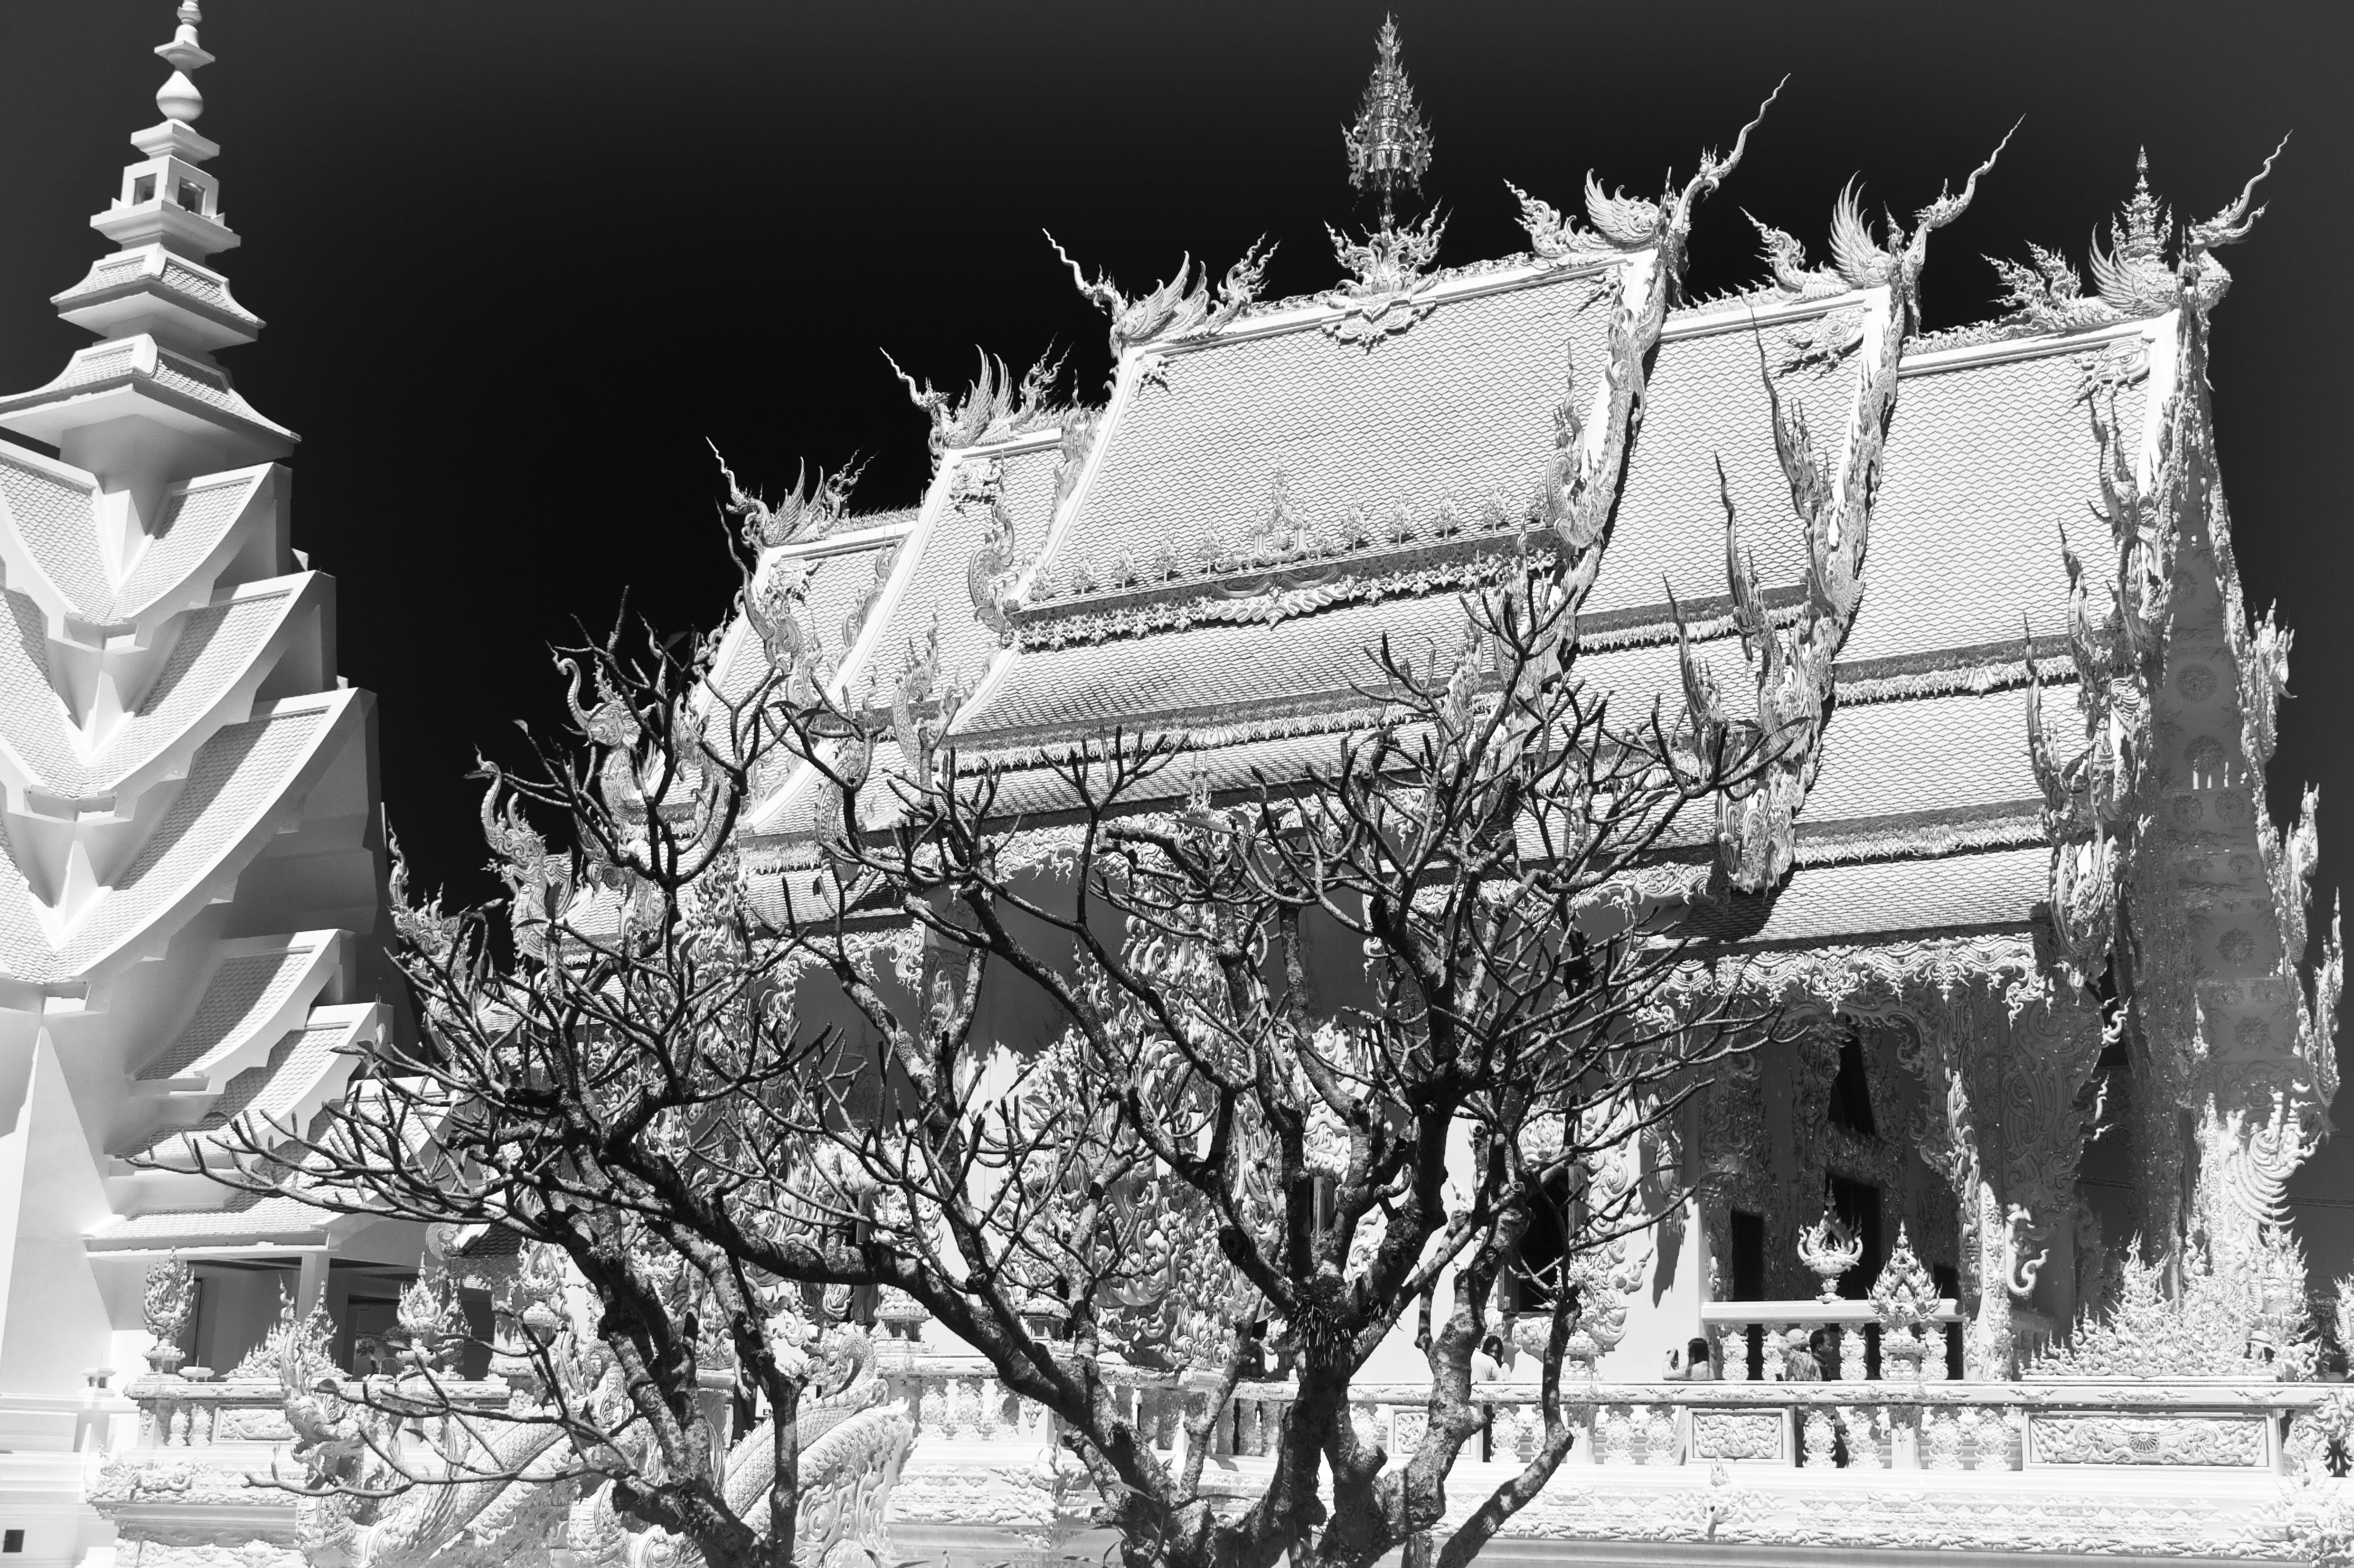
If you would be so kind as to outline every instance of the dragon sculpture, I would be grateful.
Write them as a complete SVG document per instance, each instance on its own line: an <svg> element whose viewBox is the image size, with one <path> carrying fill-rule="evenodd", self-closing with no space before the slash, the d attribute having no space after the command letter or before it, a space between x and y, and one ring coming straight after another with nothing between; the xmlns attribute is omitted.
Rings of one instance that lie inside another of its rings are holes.
<svg viewBox="0 0 2354 1568"><path fill-rule="evenodd" d="M593 1333L594 1307L585 1285L547 1250L528 1245L517 1272L510 1321L546 1349L538 1357L503 1344L492 1365L510 1389L506 1405L469 1420L429 1379L452 1375L455 1337L412 1330L403 1373L349 1380L329 1362L324 1318L280 1337L279 1371L300 1479L282 1482L298 1494L298 1545L313 1568L477 1568L568 1564L570 1568L698 1568L704 1558L691 1542L638 1522L616 1507L610 1470L645 1459L624 1435L603 1455L584 1454L555 1414L561 1410L608 1433L628 1433L619 1368ZM885 1531L889 1496L916 1436L914 1420L903 1405L888 1403L867 1332L839 1323L821 1337L796 1420L800 1455L794 1557L798 1568L875 1568L896 1560ZM761 1520L775 1478L771 1425L765 1419L746 1428L727 1450L723 1495L740 1519ZM725 1411L733 1374L717 1367L713 1409Z"/></svg>

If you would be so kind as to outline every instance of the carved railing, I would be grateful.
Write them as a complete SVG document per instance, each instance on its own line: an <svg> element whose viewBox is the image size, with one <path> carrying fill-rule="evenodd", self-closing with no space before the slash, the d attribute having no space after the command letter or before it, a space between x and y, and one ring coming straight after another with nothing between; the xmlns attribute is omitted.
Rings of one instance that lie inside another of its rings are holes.
<svg viewBox="0 0 2354 1568"><path fill-rule="evenodd" d="M125 1392L139 1414L135 1436L118 1451L128 1453L143 1449L197 1448L233 1445L276 1445L291 1442L294 1435L284 1414L285 1393L277 1377L193 1379L173 1374L140 1376ZM502 1381L448 1381L437 1383L437 1390L457 1406L502 1407L511 1393ZM396 1379L368 1379L390 1388Z"/></svg>
<svg viewBox="0 0 2354 1568"><path fill-rule="evenodd" d="M1563 1414L1575 1434L1564 1475L1508 1533L1606 1540L1657 1531L1734 1540L1798 1546L1882 1542L2009 1551L2126 1530L2156 1555L2281 1557L2283 1477L2317 1477L2343 1467L2354 1391L2323 1384L2241 1382L1970 1382L1931 1377L1819 1381L1564 1382ZM87 1494L129 1542L214 1539L228 1545L292 1539L292 1499L249 1479L290 1467L281 1393L273 1380L138 1379L112 1421L111 1458ZM1060 1448L1055 1420L1007 1390L983 1359L902 1340L883 1341L876 1369L920 1428L893 1515L910 1541L965 1539L982 1526L1032 1532L1080 1528L1094 1494ZM1242 1499L1263 1487L1293 1384L1245 1382L1210 1422L1204 1488ZM1533 1383L1474 1384L1488 1428L1459 1457L1468 1497L1477 1495L1536 1452L1544 1426ZM1122 1414L1157 1452L1181 1457L1186 1416L1204 1414L1212 1392L1205 1377L1111 1363L1105 1369ZM1426 1384L1363 1383L1352 1389L1352 1420L1402 1464L1420 1446L1428 1417ZM1723 1327L1751 1314L1786 1333L1795 1303L1726 1304ZM58 1403L79 1444L108 1446L104 1428ZM457 1386L466 1398L504 1400L501 1383Z"/></svg>
<svg viewBox="0 0 2354 1568"><path fill-rule="evenodd" d="M1947 1330L1964 1321L1956 1302L1948 1298L1935 1302L1918 1330L1885 1324L1871 1301L1859 1299L1714 1302L1700 1308L1703 1330L1715 1348L1717 1376L1725 1381L1785 1381L1790 1355L1801 1353L1815 1330L1835 1330L1839 1343L1837 1379L1847 1382L1914 1378L1935 1382L1948 1378ZM1757 1355L1753 1361L1753 1330Z"/></svg>
<svg viewBox="0 0 2354 1568"><path fill-rule="evenodd" d="M1576 1435L1567 1464L1615 1466L1718 1464L1892 1470L2009 1471L2072 1467L2182 1467L2256 1474L2290 1470L2289 1456L2317 1446L2295 1425L2332 1392L2328 1385L2239 1383L1965 1382L1942 1378L1929 1378L1565 1384L1565 1414ZM918 1413L918 1458L928 1444L1051 1446L1057 1426L1045 1411L1009 1393L979 1356L926 1354L907 1357L890 1372L891 1393ZM1208 1396L1193 1376L1108 1366L1123 1414L1158 1453L1180 1452L1186 1413L1198 1414ZM1475 1384L1474 1397L1489 1416L1486 1439L1466 1447L1465 1461L1516 1462L1534 1456L1543 1430L1536 1386L1525 1382ZM1294 1391L1288 1382L1243 1383L1211 1430L1211 1455L1234 1461L1265 1457ZM1358 1384L1352 1397L1358 1425L1400 1459L1420 1446L1429 1391L1417 1384ZM1784 1309L1814 1303L1726 1304L1724 1328L1788 1325ZM1750 1319L1734 1315L1769 1304L1776 1311ZM1861 1320L1825 1316L1819 1321L1862 1327Z"/></svg>

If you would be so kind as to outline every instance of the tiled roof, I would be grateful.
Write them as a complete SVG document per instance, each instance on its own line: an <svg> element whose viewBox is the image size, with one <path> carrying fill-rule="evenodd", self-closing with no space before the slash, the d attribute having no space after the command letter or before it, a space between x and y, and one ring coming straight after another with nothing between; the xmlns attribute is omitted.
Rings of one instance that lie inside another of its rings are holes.
<svg viewBox="0 0 2354 1568"><path fill-rule="evenodd" d="M130 544L129 564L119 584L111 578L100 541L95 489L0 442L0 496L27 553L64 601L56 607L98 626L132 623L167 594L207 591L211 579L196 575L241 517L268 475L266 466L198 480L169 497L161 517L143 537Z"/></svg>
<svg viewBox="0 0 2354 1568"><path fill-rule="evenodd" d="M886 695L906 669L909 645L920 646L938 620L942 677L958 681L970 692L999 648L997 635L976 619L969 581L970 567L988 524L989 508L978 503L960 507L944 503L910 545L918 552L906 568L906 579L862 673L862 683L870 676L878 694ZM1016 556L1037 550L1051 523L1057 451L1052 445L1000 458L1002 501L1014 524Z"/></svg>
<svg viewBox="0 0 2354 1568"><path fill-rule="evenodd" d="M1965 694L1925 700L1837 707L1825 735L1820 771L1805 807L1805 820L1816 822L2040 798L2027 753L2024 691L2014 689L1980 695Z"/></svg>
<svg viewBox="0 0 2354 1568"><path fill-rule="evenodd" d="M313 1243L323 1240L326 1227L344 1216L292 1198L239 1193L217 1209L156 1213L109 1221L90 1234L85 1245L91 1253L116 1250L157 1250L175 1246L218 1246L244 1240Z"/></svg>
<svg viewBox="0 0 2354 1568"><path fill-rule="evenodd" d="M1474 505L1495 485L1515 498L1529 493L1553 456L1553 409L1564 388L1565 354L1574 354L1582 402L1601 384L1609 305L1597 274L1558 274L1529 286L1444 301L1412 330L1367 352L1306 326L1266 335L1232 337L1171 356L1163 376L1138 387L1112 424L1087 496L1055 559L1106 562L1125 552L1143 557L1165 538L1182 550L1214 531L1235 538L1265 514L1277 471L1286 474L1295 503L1320 524L1361 503L1380 514L1399 504L1424 513L1451 495Z"/></svg>
<svg viewBox="0 0 2354 1568"><path fill-rule="evenodd" d="M307 978L324 982L318 961L331 937L324 932L289 938L258 951L233 953L222 959L209 977L196 1008L170 1045L138 1071L141 1080L165 1080L205 1070L239 1051L256 1031L266 1027L294 1000L299 984Z"/></svg>
<svg viewBox="0 0 2354 1568"><path fill-rule="evenodd" d="M202 311L217 315L249 330L260 327L260 321L235 301L219 274L191 265L155 245L100 259L83 281L51 300L62 312L79 309L102 297L138 287L177 297Z"/></svg>
<svg viewBox="0 0 2354 1568"><path fill-rule="evenodd" d="M1769 587L1803 581L1805 546L1775 450L1770 409L1761 377L1758 343L1746 329L1662 342L1648 388L1642 429L1633 443L1620 504L1588 609L1595 613L1664 602L1663 580L1683 599L1725 595L1723 517L1715 472L1721 460L1741 520L1744 543L1755 555L1761 581ZM1854 375L1844 364L1830 375L1797 371L1777 384L1787 404L1802 403L1817 429L1841 430L1852 403ZM1777 332L1765 336L1769 363L1784 355Z"/></svg>
<svg viewBox="0 0 2354 1568"><path fill-rule="evenodd" d="M2048 852L2039 846L1931 858L1809 866L1796 874L1764 911L1765 900L1734 896L1728 910L1703 907L1694 915L1695 935L1755 944L1812 942L1898 931L1941 931L2025 926L2047 892Z"/></svg>
<svg viewBox="0 0 2354 1568"><path fill-rule="evenodd" d="M108 797L182 743L217 710L255 662L301 600L304 578L292 578L186 612L162 664L132 711L91 755L85 757L51 676L41 615L31 600L12 591L0 592L16 636L0 639L0 736L29 770L29 783L69 800Z"/></svg>
<svg viewBox="0 0 2354 1568"><path fill-rule="evenodd" d="M2060 548L2062 527L2084 551L2098 526L2086 509L2098 497L2098 450L2079 390L2088 356L2078 352L1978 365L1903 379L1886 453L1883 483L1874 509L1864 604L1843 656L1857 661L1922 648L1951 647L2019 637L2023 620L2040 636L2063 630L2068 585ZM2141 393L2137 386L2119 397L2119 421L2128 433L2139 429Z"/></svg>
<svg viewBox="0 0 2354 1568"><path fill-rule="evenodd" d="M1386 633L1400 652L1460 645L1465 621L1461 604L1451 595L1359 605L1274 624L1213 625L1165 636L1020 652L987 701L960 720L960 733L978 736L1054 728L1092 729L1153 715L1235 707L1261 709L1296 697L1343 694L1375 682L1381 672L1369 653Z"/></svg>
<svg viewBox="0 0 2354 1568"><path fill-rule="evenodd" d="M159 525L150 532L114 597L116 617L133 620L157 598L182 587L241 514L268 474L264 468L196 482L169 499Z"/></svg>
<svg viewBox="0 0 2354 1568"><path fill-rule="evenodd" d="M5 832L0 832L0 972L34 984L78 979L226 870L230 855L263 830L350 705L349 694L337 692L281 706L270 715L220 729L195 756L186 779L129 863L69 927L53 938Z"/></svg>
<svg viewBox="0 0 2354 1568"><path fill-rule="evenodd" d="M96 484L72 481L19 459L8 447L0 444L0 497L28 555L58 592L86 619L104 620L113 595L97 550Z"/></svg>
<svg viewBox="0 0 2354 1568"><path fill-rule="evenodd" d="M219 1132L244 1118L248 1135L257 1142L274 1143L281 1129L300 1133L306 1113L355 1065L352 1053L356 1038L373 1022L376 1010L366 1005L318 1010L308 1025L287 1032L270 1049L266 1059L233 1075L201 1118L191 1128L165 1129L143 1137L117 1153L138 1153L168 1163L196 1162L205 1157L207 1145L220 1143L203 1135Z"/></svg>
<svg viewBox="0 0 2354 1568"><path fill-rule="evenodd" d="M1776 942L2024 923L2047 889L2020 684L2029 636L2051 681L2068 598L2059 537L2097 493L2098 451L2080 391L2101 344L2020 343L1998 355L1943 357L1905 373L1886 450L1859 618L1840 659L1841 688L1804 816L1800 874L1731 938ZM1067 599L1070 567L1147 558L1165 542L1188 561L1204 538L1240 539L1266 517L1278 471L1293 508L1320 528L1355 508L1427 514L1442 502L1525 495L1550 459L1565 343L1574 346L1581 407L1590 408L1602 369L1607 309L1591 276L1561 276L1456 299L1368 353L1304 325L1263 327L1176 349L1153 374L1129 376L1079 503L1043 568L1063 593L1028 612L1044 626ZM1720 461L1772 605L1795 608L1806 572L1804 542L1776 455L1760 348L1787 408L1803 404L1819 442L1836 448L1852 411L1859 366L1852 355L1794 367L1790 349L1800 332L1828 344L1861 317L1851 299L1829 319L1763 327L1680 312L1659 349L1599 582L1585 609L1589 641L1578 669L1629 722L1651 701L1680 720L1682 689L1666 606L1670 590L1686 608L1736 714L1750 708L1751 673L1721 627L1726 591ZM1007 758L1116 726L1182 730L1204 741L1148 792L1163 799L1200 778L1219 789L1327 762L1377 671L1368 653L1384 635L1413 650L1458 646L1464 616L1453 590L1373 602L1288 600L1279 620L1213 623L1182 612L1187 598L1173 578L1148 620L1079 619L1014 650L957 729L969 757ZM953 673L964 643L978 665L994 641L971 620L964 574L982 516L943 509L927 519L868 673L886 683L906 641L938 616ZM1069 804L1050 770L1020 764L1004 777L1001 810L1049 816ZM811 820L805 800L763 821L763 832L805 833ZM2139 387L2119 398L2125 428L2138 428ZM1023 553L1036 546L1027 505L1018 512ZM1054 453L1028 460L1046 484ZM1028 481L1009 463L1009 493Z"/></svg>

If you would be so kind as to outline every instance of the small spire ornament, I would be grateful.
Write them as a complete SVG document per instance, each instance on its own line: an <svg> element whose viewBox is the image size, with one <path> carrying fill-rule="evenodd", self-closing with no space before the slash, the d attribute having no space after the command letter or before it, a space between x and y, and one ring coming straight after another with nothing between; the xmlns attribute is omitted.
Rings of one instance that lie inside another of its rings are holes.
<svg viewBox="0 0 2354 1568"><path fill-rule="evenodd" d="M1417 194L1432 156L1433 141L1399 59L1399 38L1394 19L1386 17L1376 40L1380 56L1367 84L1357 117L1343 132L1352 188L1362 192L1369 188L1378 192L1382 204L1382 228L1386 230L1394 227L1394 201L1399 187Z"/></svg>
<svg viewBox="0 0 2354 1568"><path fill-rule="evenodd" d="M2152 196L2148 182L2148 162L2146 147L2137 153L2136 188L2122 212L2112 223L2113 249L2119 260L2129 263L2159 262L2169 225L2168 210Z"/></svg>

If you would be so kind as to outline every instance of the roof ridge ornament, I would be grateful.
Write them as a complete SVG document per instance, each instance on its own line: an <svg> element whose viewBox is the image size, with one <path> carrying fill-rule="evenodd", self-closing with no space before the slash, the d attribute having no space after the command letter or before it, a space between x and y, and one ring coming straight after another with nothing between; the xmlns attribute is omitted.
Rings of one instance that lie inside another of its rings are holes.
<svg viewBox="0 0 2354 1568"><path fill-rule="evenodd" d="M1188 252L1173 277L1134 299L1122 294L1107 270L1090 280L1050 232L1043 231L1060 261L1069 270L1081 294L1110 317L1109 347L1115 361L1131 345L1214 335L1259 300L1265 270L1276 249L1262 235L1232 267L1213 293L1206 262L1196 276Z"/></svg>
<svg viewBox="0 0 2354 1568"><path fill-rule="evenodd" d="M1342 129L1352 189L1377 194L1381 204L1380 221L1359 241L1327 225L1337 260L1352 280L1321 297L1342 312L1323 329L1337 340L1371 348L1387 337L1403 332L1429 313L1435 302L1426 298L1446 219L1434 210L1415 223L1399 224L1395 199L1401 189L1417 194L1431 160L1434 141L1400 61L1398 34L1394 19L1386 16L1377 37L1378 57L1354 121Z"/></svg>
<svg viewBox="0 0 2354 1568"><path fill-rule="evenodd" d="M935 389L928 379L919 385L885 349L883 355L916 407L932 422L927 442L936 460L949 450L970 447L992 439L1010 439L1054 423L1070 413L1069 407L1054 399L1066 357L1050 345L1016 383L1003 360L979 349L980 376L960 403L946 389Z"/></svg>
<svg viewBox="0 0 2354 1568"><path fill-rule="evenodd" d="M2169 262L2165 251L2175 232L2169 210L2149 189L2147 149L2137 154L2135 188L2111 220L2105 248L2096 228L2086 261L2092 285L2089 295L2074 264L2062 253L2030 243L2028 264L1988 257L2006 289L1998 330L2014 333L2067 332L2160 315L2179 305L2182 283L2195 275L2200 280L2196 294L2202 308L2214 304L2228 286L2229 277L2211 255L2212 249L2243 238L2264 208L2250 207L2255 186L2269 174L2282 149L2277 147L2235 201L2205 223L2193 223L2181 231L2176 257Z"/></svg>
<svg viewBox="0 0 2354 1568"><path fill-rule="evenodd" d="M1354 122L1342 130L1352 187L1361 192L1371 189L1378 194L1382 204L1381 229L1386 232L1394 227L1394 198L1399 186L1419 194L1421 178L1430 164L1435 142L1399 59L1399 38L1394 17L1386 16L1377 37L1378 56Z"/></svg>

